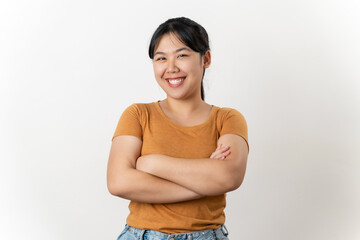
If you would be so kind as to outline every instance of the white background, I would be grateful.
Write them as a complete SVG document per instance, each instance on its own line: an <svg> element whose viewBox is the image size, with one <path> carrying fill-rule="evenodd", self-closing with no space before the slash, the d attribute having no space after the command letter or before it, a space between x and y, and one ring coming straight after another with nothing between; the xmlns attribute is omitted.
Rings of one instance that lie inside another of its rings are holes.
<svg viewBox="0 0 360 240"><path fill-rule="evenodd" d="M231 240L289 240L319 239L324 240L360 240L360 126L360 3L356 0L305 0L287 1L283 0L221 1L93 1L4 0L0 4L0 97L1 109L0 160L0 239L51 239L55 240L96 239L115 239L123 228L128 211L128 201L109 195L106 186L106 169L112 134L124 107L136 102L152 102L166 97L153 77L152 64L147 55L147 49L152 34L159 24L171 17L186 16L202 24L210 35L213 62L205 77L206 101L211 104L236 108L244 115L248 123L250 150L247 172L242 187L228 195L227 222Z"/></svg>

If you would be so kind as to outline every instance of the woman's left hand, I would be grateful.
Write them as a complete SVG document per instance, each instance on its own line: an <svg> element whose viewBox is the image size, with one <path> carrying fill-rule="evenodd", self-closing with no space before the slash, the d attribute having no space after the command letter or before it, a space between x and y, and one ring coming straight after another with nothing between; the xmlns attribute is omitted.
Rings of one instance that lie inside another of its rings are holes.
<svg viewBox="0 0 360 240"><path fill-rule="evenodd" d="M224 146L221 144L220 144L215 151L211 154L210 158L216 159L223 160L228 156L231 154L230 147L228 146Z"/></svg>

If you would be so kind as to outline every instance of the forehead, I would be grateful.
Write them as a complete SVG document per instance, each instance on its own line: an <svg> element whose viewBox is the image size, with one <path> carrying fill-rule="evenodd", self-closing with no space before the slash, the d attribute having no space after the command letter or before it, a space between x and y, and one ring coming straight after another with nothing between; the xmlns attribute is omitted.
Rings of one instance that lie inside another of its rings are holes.
<svg viewBox="0 0 360 240"><path fill-rule="evenodd" d="M186 47L187 48L190 50L192 50L188 47L182 42L179 39L175 34L171 33L170 34L166 34L161 37L155 49L155 53L156 51L165 52L171 52L177 49Z"/></svg>

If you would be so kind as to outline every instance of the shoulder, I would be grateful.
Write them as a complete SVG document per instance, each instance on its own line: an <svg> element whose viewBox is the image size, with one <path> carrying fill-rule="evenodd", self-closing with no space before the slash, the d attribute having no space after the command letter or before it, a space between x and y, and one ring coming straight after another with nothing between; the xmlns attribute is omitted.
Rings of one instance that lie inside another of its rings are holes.
<svg viewBox="0 0 360 240"><path fill-rule="evenodd" d="M144 126L146 126L147 120L151 110L151 103L133 103L125 108L120 118L114 134L113 137L121 135L130 135L135 136L142 140L142 138Z"/></svg>
<svg viewBox="0 0 360 240"><path fill-rule="evenodd" d="M230 118L234 118L234 117L239 119L243 119L245 122L245 118L242 113L237 110L238 109L227 107L221 107L213 106L216 108L217 112L217 121L224 121Z"/></svg>
<svg viewBox="0 0 360 240"><path fill-rule="evenodd" d="M149 103L134 103L132 104L127 106L126 109L126 110L130 110L141 111L145 109L146 109L147 105L151 104Z"/></svg>
<svg viewBox="0 0 360 240"><path fill-rule="evenodd" d="M225 107L217 107L217 111L216 124L220 136L221 136L225 134L235 134L240 136L245 139L248 145L248 132L247 123L242 113L241 113L237 110L233 108Z"/></svg>
<svg viewBox="0 0 360 240"><path fill-rule="evenodd" d="M130 105L125 108L124 113L127 112L128 112L139 115L145 114L150 112L153 107L154 103L153 102L151 103L134 103Z"/></svg>

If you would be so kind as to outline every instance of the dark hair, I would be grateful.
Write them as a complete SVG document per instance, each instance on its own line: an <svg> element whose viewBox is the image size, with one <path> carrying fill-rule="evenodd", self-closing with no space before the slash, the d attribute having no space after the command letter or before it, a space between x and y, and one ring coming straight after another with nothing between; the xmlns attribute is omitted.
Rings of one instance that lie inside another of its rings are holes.
<svg viewBox="0 0 360 240"><path fill-rule="evenodd" d="M179 40L194 51L199 52L202 57L205 54L207 50L210 50L209 44L208 35L205 29L199 24L188 18L184 17L175 18L169 19L165 22L160 25L156 30L153 35L149 47L149 56L152 60L154 56L154 51L162 36L166 34L173 33L179 38ZM203 101L205 97L204 93L203 80L202 78L201 85L201 97ZM203 76L204 78L205 70L204 68Z"/></svg>

